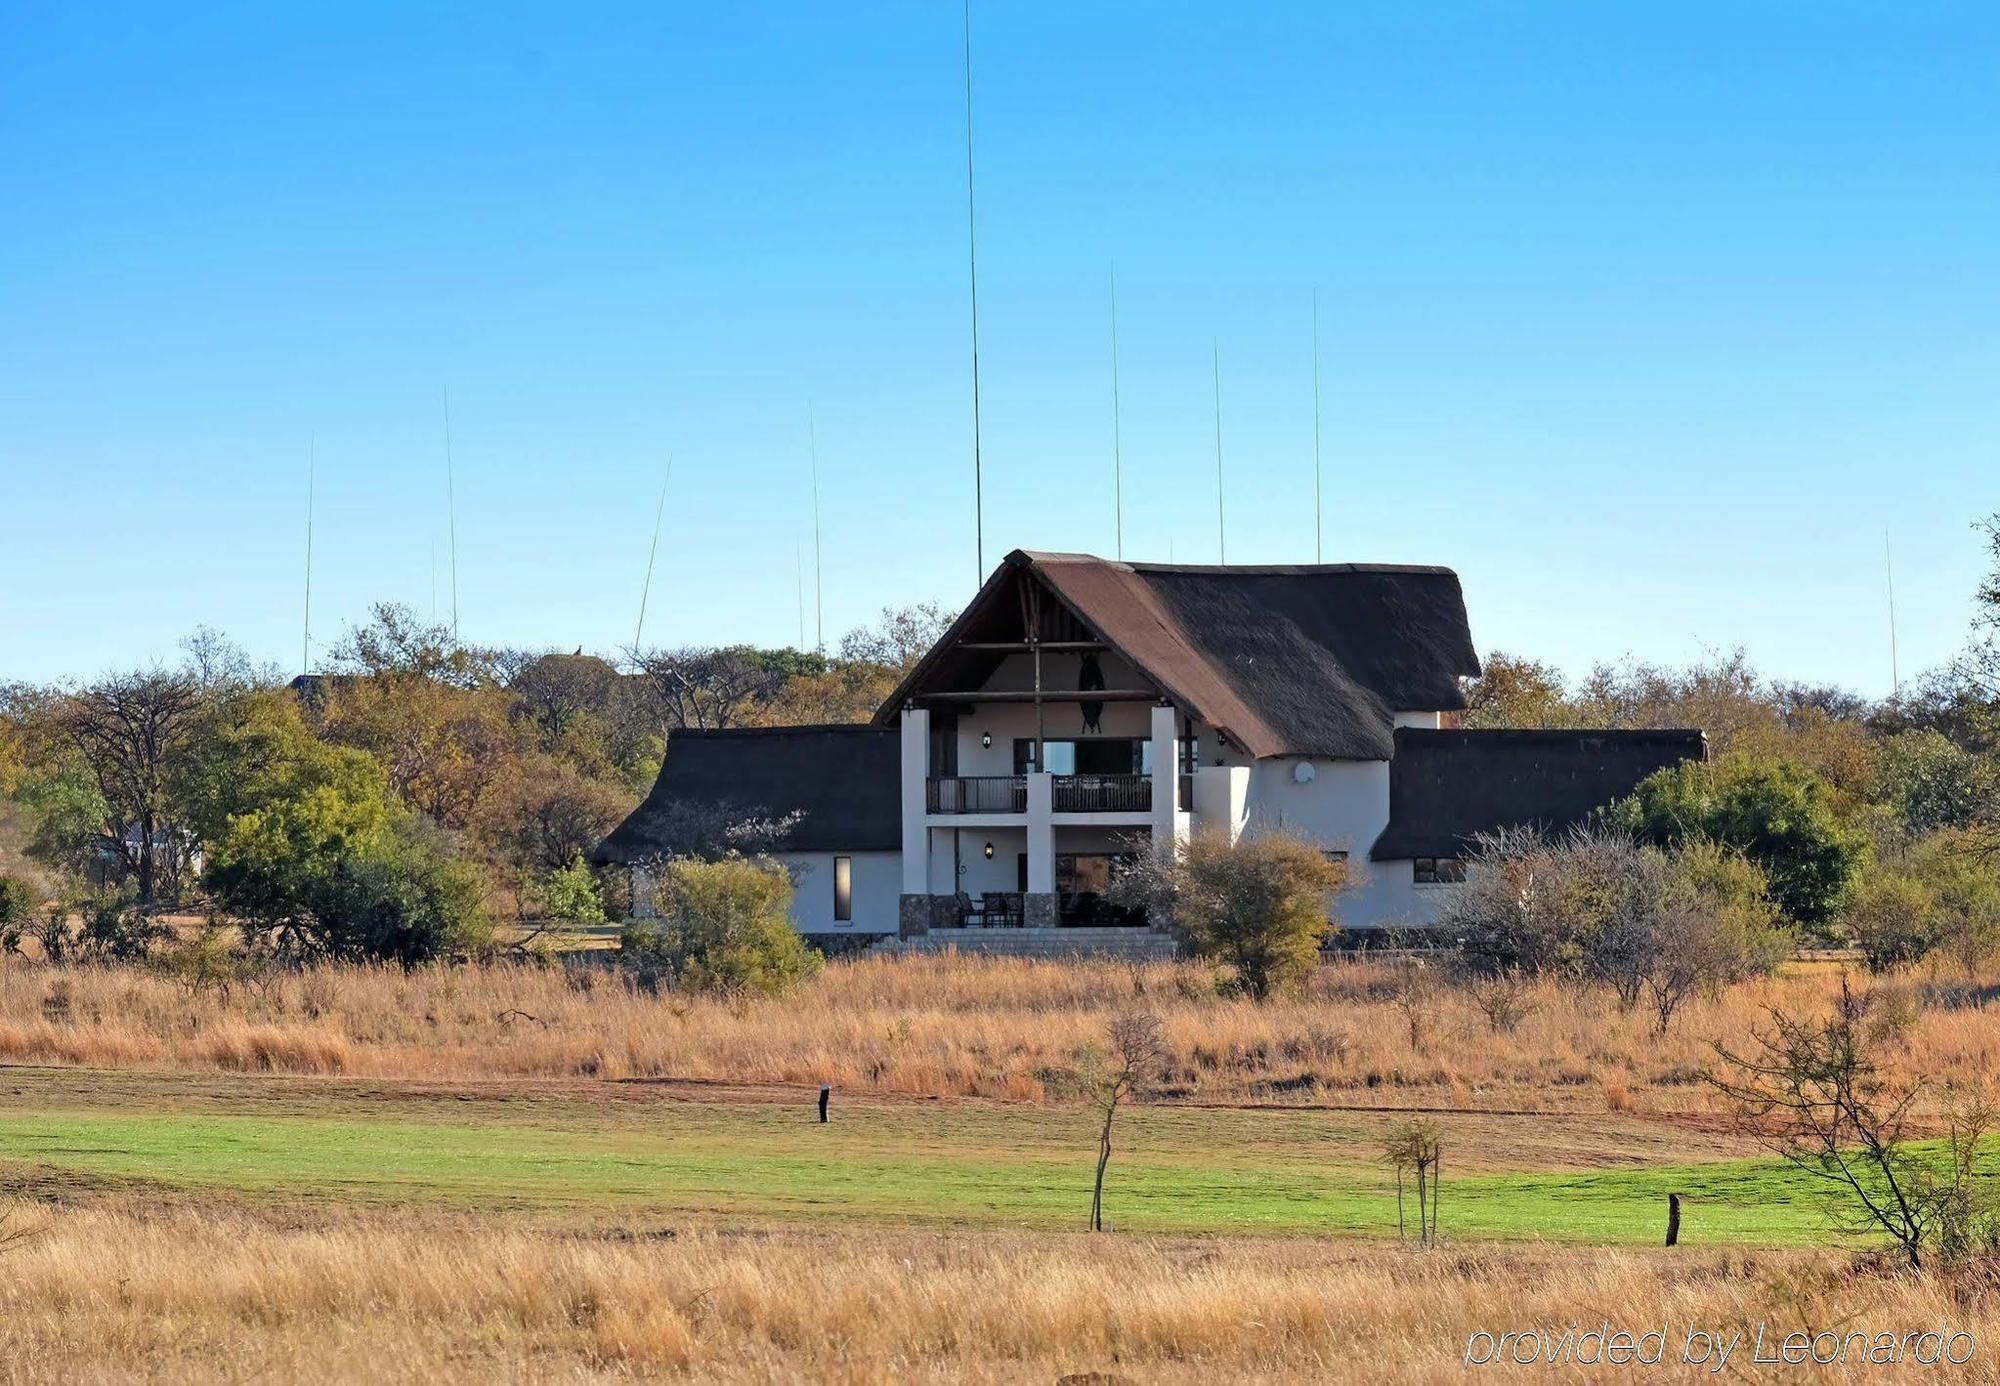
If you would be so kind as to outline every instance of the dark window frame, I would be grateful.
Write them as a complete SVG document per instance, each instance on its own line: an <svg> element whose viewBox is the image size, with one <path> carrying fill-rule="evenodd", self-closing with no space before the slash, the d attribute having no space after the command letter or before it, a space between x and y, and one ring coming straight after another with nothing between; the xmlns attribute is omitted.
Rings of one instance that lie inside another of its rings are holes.
<svg viewBox="0 0 2000 1386"><path fill-rule="evenodd" d="M1466 877L1466 864L1463 858L1430 856L1413 858L1413 882L1418 885L1449 885L1463 883Z"/></svg>

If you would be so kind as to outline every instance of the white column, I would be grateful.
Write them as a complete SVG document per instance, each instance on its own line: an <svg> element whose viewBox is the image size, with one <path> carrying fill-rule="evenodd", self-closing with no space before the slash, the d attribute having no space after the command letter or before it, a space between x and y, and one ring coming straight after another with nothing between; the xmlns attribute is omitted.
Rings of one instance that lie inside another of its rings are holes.
<svg viewBox="0 0 2000 1386"><path fill-rule="evenodd" d="M1029 774L1026 778L1027 844L1028 865L1027 890L1030 894L1050 894L1056 890L1054 869L1053 774L1043 772Z"/></svg>
<svg viewBox="0 0 2000 1386"><path fill-rule="evenodd" d="M1151 835L1156 848L1173 842L1176 834L1179 778L1176 730L1176 710L1171 705L1151 708L1150 745L1152 763L1151 776Z"/></svg>
<svg viewBox="0 0 2000 1386"><path fill-rule="evenodd" d="M927 783L929 767L929 713L923 709L905 709L901 714L901 798L902 892L907 895L929 895L929 834L927 826Z"/></svg>

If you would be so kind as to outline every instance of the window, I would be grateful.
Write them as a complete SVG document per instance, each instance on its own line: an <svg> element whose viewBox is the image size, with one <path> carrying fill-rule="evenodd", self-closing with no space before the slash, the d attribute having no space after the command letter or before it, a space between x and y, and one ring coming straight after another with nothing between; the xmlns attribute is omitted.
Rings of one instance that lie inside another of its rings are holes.
<svg viewBox="0 0 2000 1386"><path fill-rule="evenodd" d="M852 922L852 859L847 856L835 856L833 864L833 917L836 922Z"/></svg>
<svg viewBox="0 0 2000 1386"><path fill-rule="evenodd" d="M1149 773L1151 768L1151 742L1143 738L1099 737L1095 738L1050 738L1044 743L1043 764L1037 764L1035 741L1031 738L1015 738L1013 764L1015 774L1033 773L1043 769L1060 775L1117 775Z"/></svg>
<svg viewBox="0 0 2000 1386"><path fill-rule="evenodd" d="M1460 858L1419 857L1413 861L1413 880L1420 885L1449 884L1462 883L1465 879L1465 862Z"/></svg>
<svg viewBox="0 0 2000 1386"><path fill-rule="evenodd" d="M1330 862L1336 864L1344 864L1348 861L1349 853L1345 850L1334 849L1323 851L1322 855Z"/></svg>

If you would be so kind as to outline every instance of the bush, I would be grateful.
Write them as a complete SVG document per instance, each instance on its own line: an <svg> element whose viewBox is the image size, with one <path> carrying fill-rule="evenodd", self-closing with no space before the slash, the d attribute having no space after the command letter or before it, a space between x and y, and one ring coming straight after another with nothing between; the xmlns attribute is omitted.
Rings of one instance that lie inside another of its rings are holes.
<svg viewBox="0 0 2000 1386"><path fill-rule="evenodd" d="M1646 1000L1663 1032L1687 997L1777 966L1792 946L1755 864L1715 844L1696 841L1674 856L1648 849L1613 833L1575 831L1551 842L1520 832L1484 841L1468 869L1467 883L1444 903L1439 925L1459 938L1462 962L1476 974L1554 973L1607 983L1627 1007Z"/></svg>
<svg viewBox="0 0 2000 1386"><path fill-rule="evenodd" d="M32 892L24 878L0 872L0 951L14 953L19 951L22 937L28 923L33 904Z"/></svg>
<svg viewBox="0 0 2000 1386"><path fill-rule="evenodd" d="M1839 921L1865 955L1869 969L1877 973L1920 962L1941 951L1949 952L1969 972L2000 950L2000 880L1989 861L1954 833L1939 833L1886 854L1862 877Z"/></svg>
<svg viewBox="0 0 2000 1386"><path fill-rule="evenodd" d="M629 923L621 940L624 957L643 977L664 975L690 990L727 993L747 991L776 996L816 974L824 962L793 928L790 917L793 888L788 873L774 863L740 858L713 862L674 859L659 869L656 890L657 919Z"/></svg>
<svg viewBox="0 0 2000 1386"><path fill-rule="evenodd" d="M330 877L318 883L310 899L314 943L328 956L351 960L390 959L409 967L431 960L480 952L491 942L491 922L483 908L484 882L477 866L454 855L445 832L414 813L400 820L370 848L341 863Z"/></svg>
<svg viewBox="0 0 2000 1386"><path fill-rule="evenodd" d="M1331 898L1348 883L1346 864L1330 860L1317 845L1286 833L1272 831L1232 840L1222 833L1200 833L1178 850L1165 844L1123 872L1109 893L1114 902L1143 909L1153 916L1169 918L1197 955L1223 960L1232 968L1238 989L1260 1002L1275 988L1297 981L1309 970L1335 925L1329 911Z"/></svg>
<svg viewBox="0 0 2000 1386"><path fill-rule="evenodd" d="M1655 773L1606 815L1609 826L1655 846L1672 849L1703 839L1741 852L1767 875L1771 898L1791 921L1813 927L1823 926L1839 908L1862 858L1861 841L1835 815L1828 786L1812 771L1784 759L1733 755L1711 762L1688 762Z"/></svg>

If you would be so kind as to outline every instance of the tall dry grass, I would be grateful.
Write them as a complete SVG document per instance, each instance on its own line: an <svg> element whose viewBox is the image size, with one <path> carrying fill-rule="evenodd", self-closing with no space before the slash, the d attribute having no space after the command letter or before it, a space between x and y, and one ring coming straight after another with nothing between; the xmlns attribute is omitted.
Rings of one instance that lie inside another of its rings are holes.
<svg viewBox="0 0 2000 1386"><path fill-rule="evenodd" d="M617 1236L472 1217L337 1216L315 1226L285 1226L246 1213L147 1208L130 1201L77 1210L13 1209L6 1223L35 1233L0 1253L0 1381L242 1380L483 1382L497 1379L559 1382L681 1375L698 1380L836 1382L1054 1382L1062 1373L1111 1372L1131 1381L1296 1380L1385 1383L1458 1380L1471 1334L1569 1325L1669 1331L1769 1323L1778 1333L1840 1325L1902 1334L1948 1322L1974 1332L1982 1347L1970 1379L1988 1379L1999 1320L1990 1291L1976 1277L1918 1280L1862 1271L1832 1255L1609 1252L1494 1248L1437 1251L1229 1239L1178 1241L1068 1235L772 1232L746 1236L671 1229ZM1879 1369L1814 1371L1814 1380L1884 1379Z"/></svg>
<svg viewBox="0 0 2000 1386"><path fill-rule="evenodd" d="M780 999L715 999L643 992L609 970L506 964L418 969L322 967L202 990L140 968L53 968L16 959L0 966L0 1061L453 1079L648 1077L762 1083L835 1084L845 1089L1038 1100L1064 1097L1115 1013L1138 1005L1158 1013L1172 1061L1170 1083L1186 1096L1216 1100L1686 1109L1708 1101L1698 1078L1717 1041L1741 1047L1766 1008L1823 1006L1837 982L1830 969L1804 969L1691 1002L1662 1037L1646 1014L1622 1010L1606 992L1540 983L1528 992L1528 1011L1512 1030L1495 1028L1465 990L1427 985L1415 997L1396 967L1364 961L1326 965L1299 991L1262 1005L1217 995L1212 971L1194 964L1127 965L949 957L871 957L833 965L799 992ZM1992 986L1894 983L1908 1022L1897 1053L1912 1071L1946 1075L2000 1070Z"/></svg>

